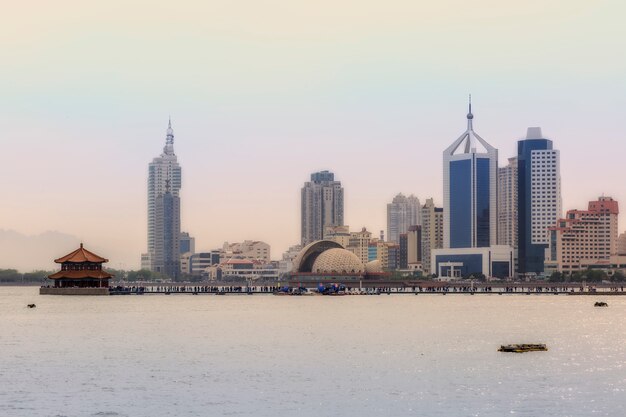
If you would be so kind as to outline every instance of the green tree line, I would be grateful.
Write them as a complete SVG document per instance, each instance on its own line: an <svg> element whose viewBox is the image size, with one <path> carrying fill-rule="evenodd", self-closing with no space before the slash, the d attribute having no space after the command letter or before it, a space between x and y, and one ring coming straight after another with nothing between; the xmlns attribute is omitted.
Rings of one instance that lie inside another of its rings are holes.
<svg viewBox="0 0 626 417"><path fill-rule="evenodd" d="M618 270L609 276L605 271L600 270L586 269L588 270L574 272L570 274L558 272L553 272L549 278L549 282L580 282L584 281L589 282L599 282L603 281L620 282L618 283L626 282L626 276Z"/></svg>
<svg viewBox="0 0 626 417"><path fill-rule="evenodd" d="M30 272L25 273L21 273L14 269L0 269L0 283L40 283L46 280L48 275L52 274L55 271L47 271L41 270Z"/></svg>

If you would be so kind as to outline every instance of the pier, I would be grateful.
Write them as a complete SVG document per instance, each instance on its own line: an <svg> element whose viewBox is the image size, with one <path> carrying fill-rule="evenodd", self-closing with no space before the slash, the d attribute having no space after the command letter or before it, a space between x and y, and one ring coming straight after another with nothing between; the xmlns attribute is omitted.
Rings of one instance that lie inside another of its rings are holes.
<svg viewBox="0 0 626 417"><path fill-rule="evenodd" d="M472 284L474 285L429 282L418 285L406 285L396 282L394 286L388 285L374 285L382 283L364 282L356 285L344 284L346 288L346 295L437 295L525 295L529 296L544 295L589 296L617 296L626 294L623 286L582 286L578 285L562 286L547 286L543 284L507 285ZM295 288L304 287L314 294L317 286L307 282L306 285L164 285L156 285L150 284L134 286L117 286L109 288L109 295L170 295L175 294L198 295L271 295L285 287Z"/></svg>

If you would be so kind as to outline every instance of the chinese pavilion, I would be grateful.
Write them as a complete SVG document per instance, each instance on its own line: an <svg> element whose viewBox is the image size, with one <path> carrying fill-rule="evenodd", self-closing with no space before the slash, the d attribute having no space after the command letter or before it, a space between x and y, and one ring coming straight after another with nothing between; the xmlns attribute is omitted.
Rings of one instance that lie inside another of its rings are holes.
<svg viewBox="0 0 626 417"><path fill-rule="evenodd" d="M103 258L85 249L81 243L78 249L63 257L54 260L61 265L61 270L47 277L55 281L54 288L70 288L74 287L85 288L108 288L110 278L114 276L102 269L102 263L108 262L108 259Z"/></svg>

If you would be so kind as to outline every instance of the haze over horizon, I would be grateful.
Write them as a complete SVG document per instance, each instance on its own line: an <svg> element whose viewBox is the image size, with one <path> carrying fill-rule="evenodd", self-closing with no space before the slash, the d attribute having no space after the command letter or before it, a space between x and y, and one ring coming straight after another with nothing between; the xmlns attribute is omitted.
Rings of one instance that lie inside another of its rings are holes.
<svg viewBox="0 0 626 417"><path fill-rule="evenodd" d="M197 251L220 247L224 241L263 240L271 245L273 259L300 240L300 189L312 172L329 169L345 188L345 223L355 230L365 226L376 235L386 228L386 204L399 192L442 203L442 153L466 128L467 94L472 93L475 131L499 150L500 166L516 153L516 141L524 137L528 126L539 126L560 152L564 210L587 208L587 202L603 194L626 204L622 164L626 149L622 121L626 100L625 60L626 30L622 21L626 5L618 1L531 1L509 4L484 0L469 2L451 0L429 3L409 1L375 2L323 0L310 5L280 0L257 2L200 2L115 1L90 4L75 0L62 0L54 3L24 2L8 4L0 34L4 60L0 69L3 97L0 101L4 189L0 213L0 228L28 237L59 230L110 259L109 267L137 268L146 246L146 184L148 163L162 152L169 115L175 134L174 148L182 168L182 229L196 238ZM15 257L2 251L0 268L15 266ZM66 239L52 250L56 257L65 254ZM31 246L38 265L48 255Z"/></svg>

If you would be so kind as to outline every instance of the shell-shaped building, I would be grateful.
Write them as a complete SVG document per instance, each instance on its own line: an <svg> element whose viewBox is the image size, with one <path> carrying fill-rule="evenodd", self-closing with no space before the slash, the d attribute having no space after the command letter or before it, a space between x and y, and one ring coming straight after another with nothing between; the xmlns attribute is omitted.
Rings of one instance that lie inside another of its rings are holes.
<svg viewBox="0 0 626 417"><path fill-rule="evenodd" d="M321 253L316 259L312 268L312 272L316 274L361 274L365 272L365 268L361 261L354 253L342 248L332 248Z"/></svg>

